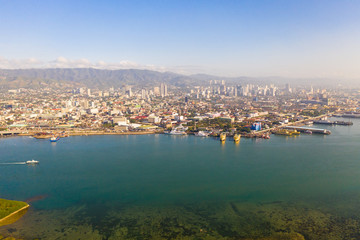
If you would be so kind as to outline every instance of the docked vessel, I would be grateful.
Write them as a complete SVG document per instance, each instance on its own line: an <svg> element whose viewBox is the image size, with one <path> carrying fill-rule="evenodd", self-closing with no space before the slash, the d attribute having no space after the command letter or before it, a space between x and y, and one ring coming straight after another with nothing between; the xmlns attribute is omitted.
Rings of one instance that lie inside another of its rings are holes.
<svg viewBox="0 0 360 240"><path fill-rule="evenodd" d="M292 136L295 135L300 135L300 132L296 130L292 130L294 131L290 131L290 132Z"/></svg>
<svg viewBox="0 0 360 240"><path fill-rule="evenodd" d="M267 132L265 135L264 133L261 137L261 138L266 139L270 139L270 136Z"/></svg>
<svg viewBox="0 0 360 240"><path fill-rule="evenodd" d="M50 140L50 142L56 142L61 138L59 137L51 137Z"/></svg>
<svg viewBox="0 0 360 240"><path fill-rule="evenodd" d="M314 124L319 124L330 125L334 125L334 122L327 120L316 120L318 121L313 121Z"/></svg>
<svg viewBox="0 0 360 240"><path fill-rule="evenodd" d="M25 164L37 164L40 162L35 160L30 160L25 162L27 163Z"/></svg>
<svg viewBox="0 0 360 240"><path fill-rule="evenodd" d="M241 135L239 134L235 134L233 138L235 143L239 143L241 138Z"/></svg>
<svg viewBox="0 0 360 240"><path fill-rule="evenodd" d="M165 132L165 134L176 135L184 135L188 134L186 132L187 128L186 128L181 125L177 127L172 129L170 132Z"/></svg>
<svg viewBox="0 0 360 240"><path fill-rule="evenodd" d="M225 134L224 132L220 134L220 140L221 142L225 142L226 140L226 132Z"/></svg>
<svg viewBox="0 0 360 240"><path fill-rule="evenodd" d="M334 124L337 125L343 125L348 126L353 125L353 122L338 121L335 121Z"/></svg>
<svg viewBox="0 0 360 240"><path fill-rule="evenodd" d="M174 135L186 135L186 132L177 130L175 129L174 129L169 132L165 132L165 134Z"/></svg>
<svg viewBox="0 0 360 240"><path fill-rule="evenodd" d="M195 133L195 136L201 137L205 137L209 136L209 133L202 131L198 131L200 132Z"/></svg>
<svg viewBox="0 0 360 240"><path fill-rule="evenodd" d="M281 129L279 130L274 132L274 134L279 135L292 136L301 135L299 134L301 133L296 130L294 130L290 131L285 129Z"/></svg>

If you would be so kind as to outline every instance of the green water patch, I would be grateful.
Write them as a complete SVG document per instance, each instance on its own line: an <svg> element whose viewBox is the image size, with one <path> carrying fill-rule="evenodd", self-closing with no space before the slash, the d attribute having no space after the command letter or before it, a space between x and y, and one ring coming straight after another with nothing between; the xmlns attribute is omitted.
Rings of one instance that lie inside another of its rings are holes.
<svg viewBox="0 0 360 240"><path fill-rule="evenodd" d="M272 202L235 202L173 205L166 206L162 205L134 205L121 208L103 208L100 214L100 208L85 205L66 209L33 211L9 228L0 228L2 235L30 239L38 238L51 239L129 239L135 240L146 239L221 239L232 240L239 239L248 240L252 239L261 240L283 239L292 240L324 240L347 239L360 239L360 217L338 215L304 202L284 202L280 201Z"/></svg>
<svg viewBox="0 0 360 240"><path fill-rule="evenodd" d="M187 205L177 206L134 206L118 210L108 210L101 215L93 214L92 209L84 208L74 217L75 225L79 225L84 221L100 234L108 239L312 239L317 240L328 239L359 239L360 222L358 218L347 218L319 210L303 203L275 202L263 203L229 202L228 203Z"/></svg>
<svg viewBox="0 0 360 240"><path fill-rule="evenodd" d="M9 200L4 199L0 199L0 220L15 212L24 207L27 206L27 203L19 201ZM0 221L0 225L1 227L1 223Z"/></svg>

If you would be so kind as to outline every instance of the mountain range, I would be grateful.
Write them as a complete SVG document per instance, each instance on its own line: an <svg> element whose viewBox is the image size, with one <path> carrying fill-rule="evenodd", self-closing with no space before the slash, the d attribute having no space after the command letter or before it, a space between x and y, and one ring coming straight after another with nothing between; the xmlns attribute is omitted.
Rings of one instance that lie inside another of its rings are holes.
<svg viewBox="0 0 360 240"><path fill-rule="evenodd" d="M185 75L169 72L160 72L148 70L131 69L113 70L108 70L89 68L56 68L42 69L0 69L0 88L4 89L17 88L42 88L46 87L55 88L71 88L76 87L103 88L114 87L116 88L128 85L147 87L153 87L165 83L174 86L181 87L201 85L208 85L210 80L225 80L227 84L235 85L246 83L286 84L287 83L296 84L300 83L305 85L333 84L337 82L335 80L321 79L302 79L273 77L261 78L239 77L232 78L215 76L203 74Z"/></svg>

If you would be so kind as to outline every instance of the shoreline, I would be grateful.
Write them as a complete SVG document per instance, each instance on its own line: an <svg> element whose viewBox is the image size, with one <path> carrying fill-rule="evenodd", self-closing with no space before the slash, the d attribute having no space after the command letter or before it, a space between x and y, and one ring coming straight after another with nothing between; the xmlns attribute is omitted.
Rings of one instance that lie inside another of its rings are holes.
<svg viewBox="0 0 360 240"><path fill-rule="evenodd" d="M7 222L5 221L10 220L10 218L23 211L29 208L30 206L28 203L27 205L13 212L6 216L1 219L0 220L0 226L9 225L5 223ZM16 222L18 220L17 218Z"/></svg>
<svg viewBox="0 0 360 240"><path fill-rule="evenodd" d="M138 132L104 132L100 131L98 132L92 131L88 131L90 132L67 132L66 135L68 136L60 136L60 138L68 137L73 136L83 136L102 135L143 135L158 134L155 132L150 131ZM54 136L52 135L46 135L38 137L35 136L35 135L40 132L33 132L29 133L21 133L16 135L12 135L12 137L21 136L31 136L37 139L49 139Z"/></svg>
<svg viewBox="0 0 360 240"><path fill-rule="evenodd" d="M124 132L116 132L94 131L70 131L65 133L61 133L66 136L61 136L61 134L56 132L48 135L40 135L36 136L36 134L42 133L42 131L36 131L32 132L22 133L12 135L8 135L0 136L0 138L14 137L19 136L29 136L33 137L37 139L49 139L55 135L59 135L60 138L63 138L73 136L83 136L116 135L142 135L161 134L165 134L160 131L146 131L130 132L132 131ZM262 138L261 135L265 133L270 133L274 130L283 128L287 126L294 126L303 125L305 121L311 121L325 117L331 117L331 114L323 114L323 115L312 117L308 119L290 123L281 126L277 126L272 128L260 130L260 131L252 133L245 133L241 134L241 137L248 138ZM218 136L210 136L208 137L218 138ZM190 133L186 135L194 135Z"/></svg>

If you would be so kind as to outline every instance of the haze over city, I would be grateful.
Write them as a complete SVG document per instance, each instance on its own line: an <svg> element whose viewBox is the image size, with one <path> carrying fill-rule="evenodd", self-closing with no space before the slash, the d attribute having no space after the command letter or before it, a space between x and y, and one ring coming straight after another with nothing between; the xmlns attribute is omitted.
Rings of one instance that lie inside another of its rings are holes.
<svg viewBox="0 0 360 240"><path fill-rule="evenodd" d="M30 68L83 68L120 69L148 69L158 71L169 71L185 74L203 73L224 76L238 76L261 77L276 76L283 77L353 79L358 82L360 74L358 66L360 62L360 29L357 24L360 20L360 1L287 1L283 0L267 1L150 1L108 1L104 3L97 1L5 1L1 0L0 26L1 31L0 48L0 68L5 69Z"/></svg>
<svg viewBox="0 0 360 240"><path fill-rule="evenodd" d="M360 1L260 0L130 0L126 1L72 0L0 0L0 240L36 239L123 240L347 240L360 239L360 44Z"/></svg>

